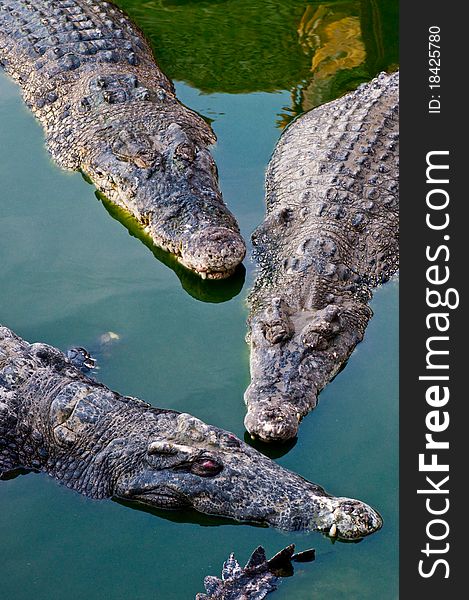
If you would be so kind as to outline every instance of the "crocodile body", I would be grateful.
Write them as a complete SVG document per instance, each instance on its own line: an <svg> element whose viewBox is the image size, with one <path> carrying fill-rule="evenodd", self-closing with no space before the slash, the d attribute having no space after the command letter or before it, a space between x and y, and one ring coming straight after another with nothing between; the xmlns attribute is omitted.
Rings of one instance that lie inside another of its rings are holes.
<svg viewBox="0 0 469 600"><path fill-rule="evenodd" d="M195 600L262 600L271 592L277 589L280 577L290 577L293 573L292 562L309 562L315 559L314 549L294 554L295 548L293 544L278 552L275 556L268 560L262 545L255 549L245 566L242 568L232 553L222 567L222 579L212 576L205 577L204 582L207 594L197 594Z"/></svg>
<svg viewBox="0 0 469 600"><path fill-rule="evenodd" d="M383 523L378 513L361 501L329 495L324 489L281 467L230 433L207 424L188 414L156 408L138 399L122 396L83 374L59 350L42 343L30 344L5 327L0 327L0 476L19 468L46 472L68 487L92 498L115 498L160 508L192 508L203 513L228 517L241 521L262 523L288 530L317 530L343 540L358 539L379 529Z"/></svg>
<svg viewBox="0 0 469 600"><path fill-rule="evenodd" d="M244 396L248 409L245 424L250 433L266 441L285 440L295 436L301 419L316 406L318 393L339 371L363 337L372 312L368 304L375 286L388 280L398 267L398 72L391 75L383 73L372 81L339 99L312 110L296 120L282 135L270 161L266 176L266 218L253 235L258 274L248 301L250 306L248 339L251 347L251 383Z"/></svg>
<svg viewBox="0 0 469 600"><path fill-rule="evenodd" d="M244 257L245 247L236 221L223 202L219 188L216 166L207 148L216 139L213 131L201 117L181 104L176 98L173 84L158 68L149 45L142 34L122 11L106 0L0 0L0 64L20 86L25 101L44 127L48 150L62 168L82 171L111 202L131 213L150 236L155 245L176 255L182 264L204 277L221 278L229 276Z"/></svg>

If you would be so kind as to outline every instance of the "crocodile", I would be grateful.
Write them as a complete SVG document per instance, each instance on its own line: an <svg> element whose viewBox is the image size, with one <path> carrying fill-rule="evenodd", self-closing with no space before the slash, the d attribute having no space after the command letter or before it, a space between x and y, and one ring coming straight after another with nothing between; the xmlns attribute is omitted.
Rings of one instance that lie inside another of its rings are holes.
<svg viewBox="0 0 469 600"><path fill-rule="evenodd" d="M131 214L140 224L155 245L175 255L184 266L205 278L226 278L232 274L245 255L245 245L234 217L225 205L219 188L217 168L208 148L216 139L213 131L204 119L177 100L172 82L162 73L143 34L120 9L105 0L0 0L0 65L20 86L24 100L43 126L48 150L58 165L65 169L81 171L108 200Z"/></svg>
<svg viewBox="0 0 469 600"><path fill-rule="evenodd" d="M251 382L245 393L247 408L245 426L252 436L267 442L288 440L296 437L300 420L315 408L319 391L339 372L363 337L372 313L369 303L373 288L389 279L398 270L398 72L387 74L383 72L370 82L336 100L316 108L295 120L282 134L269 163L266 174L266 218L253 234L254 258L258 267L256 278L248 298L249 310L247 340L250 346Z"/></svg>
<svg viewBox="0 0 469 600"><path fill-rule="evenodd" d="M320 531L332 538L342 540L357 540L380 529L383 519L373 508L358 500L330 495L323 488L280 466L229 432L207 424L188 414L155 407L139 399L121 395L81 372L60 350L43 343L28 343L6 327L0 327L0 477L21 469L45 472L69 488L93 499L111 498L135 505L145 505L160 509L193 509L202 513L289 530Z"/></svg>
<svg viewBox="0 0 469 600"><path fill-rule="evenodd" d="M255 549L244 568L240 566L233 553L229 557L223 566L221 579L213 576L207 576L204 580L204 585L207 593L197 593L195 600L262 600L268 594L278 588L279 577L288 577L294 574L292 562L312 562L315 558L315 553L313 549L295 553L295 545L291 544L279 552L271 559L267 560L264 548L260 545Z"/></svg>

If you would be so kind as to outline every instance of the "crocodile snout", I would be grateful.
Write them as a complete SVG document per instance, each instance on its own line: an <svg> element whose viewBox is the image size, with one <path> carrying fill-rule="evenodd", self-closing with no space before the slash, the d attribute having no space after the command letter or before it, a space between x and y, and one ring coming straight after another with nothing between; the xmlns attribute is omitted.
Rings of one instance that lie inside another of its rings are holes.
<svg viewBox="0 0 469 600"><path fill-rule="evenodd" d="M214 226L205 229L201 229L192 235L183 248L181 255L181 262L188 268L197 272L202 278L221 279L229 277L244 258L246 253L245 243L238 232L225 227Z"/></svg>
<svg viewBox="0 0 469 600"><path fill-rule="evenodd" d="M252 437L256 437L265 442L274 442L278 441L283 442L296 437L299 424L299 419L294 410L285 406L278 405L270 406L254 406L248 406L248 411L244 421L245 427Z"/></svg>

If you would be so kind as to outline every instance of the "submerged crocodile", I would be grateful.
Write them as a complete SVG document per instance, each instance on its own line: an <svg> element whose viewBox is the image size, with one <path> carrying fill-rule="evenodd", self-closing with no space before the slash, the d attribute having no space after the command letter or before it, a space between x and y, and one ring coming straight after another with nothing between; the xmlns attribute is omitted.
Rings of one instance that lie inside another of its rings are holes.
<svg viewBox="0 0 469 600"><path fill-rule="evenodd" d="M155 245L174 254L184 266L208 278L228 277L245 257L245 246L235 219L223 202L218 184L217 168L207 148L216 139L212 129L201 117L181 104L176 98L173 84L158 68L149 45L142 34L122 11L106 0L0 0L0 64L20 85L24 99L44 127L49 152L62 168L80 171L91 180L105 197L133 215L149 235Z"/></svg>
<svg viewBox="0 0 469 600"><path fill-rule="evenodd" d="M285 440L296 436L300 420L316 406L318 393L339 371L363 337L372 312L368 304L375 286L388 280L398 267L398 74L383 74L341 98L313 110L296 120L282 135L269 164L266 176L267 217L253 234L254 256L260 269L248 300L250 306L249 329L251 383L244 396L248 409L244 424L250 433L266 441Z"/></svg>
<svg viewBox="0 0 469 600"><path fill-rule="evenodd" d="M19 468L45 472L70 488L94 499L113 498L165 509L191 508L203 513L228 517L239 521L254 522L289 530L321 531L334 538L349 540L359 539L379 529L383 523L378 513L361 501L329 495L324 489L281 467L230 433L207 424L188 414L156 408L138 399L122 396L82 373L59 350L42 343L29 344L5 327L0 327L0 476Z"/></svg>
<svg viewBox="0 0 469 600"><path fill-rule="evenodd" d="M308 550L294 554L295 546L291 544L279 552L273 558L267 560L264 548L260 546L255 549L244 568L240 566L232 553L223 566L221 579L211 576L205 577L204 584L207 594L197 593L195 600L261 600L271 592L277 590L279 577L290 577L293 573L292 562L309 562L315 559L315 550Z"/></svg>

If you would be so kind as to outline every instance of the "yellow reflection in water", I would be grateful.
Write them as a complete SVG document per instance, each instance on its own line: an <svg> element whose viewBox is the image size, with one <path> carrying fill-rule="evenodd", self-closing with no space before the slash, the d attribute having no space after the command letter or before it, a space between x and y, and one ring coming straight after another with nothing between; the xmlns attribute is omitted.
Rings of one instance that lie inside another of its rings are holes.
<svg viewBox="0 0 469 600"><path fill-rule="evenodd" d="M298 41L305 54L311 56L311 75L305 83L294 90L292 95L293 105L292 112L294 116L317 106L333 98L332 89L340 72L347 71L353 72L357 68L365 66L367 52L362 34L360 15L349 14L357 11L358 5L355 3L344 5L338 11L335 5L330 3L317 6L307 5L298 27ZM285 126L291 119L291 115L282 115L281 126Z"/></svg>

